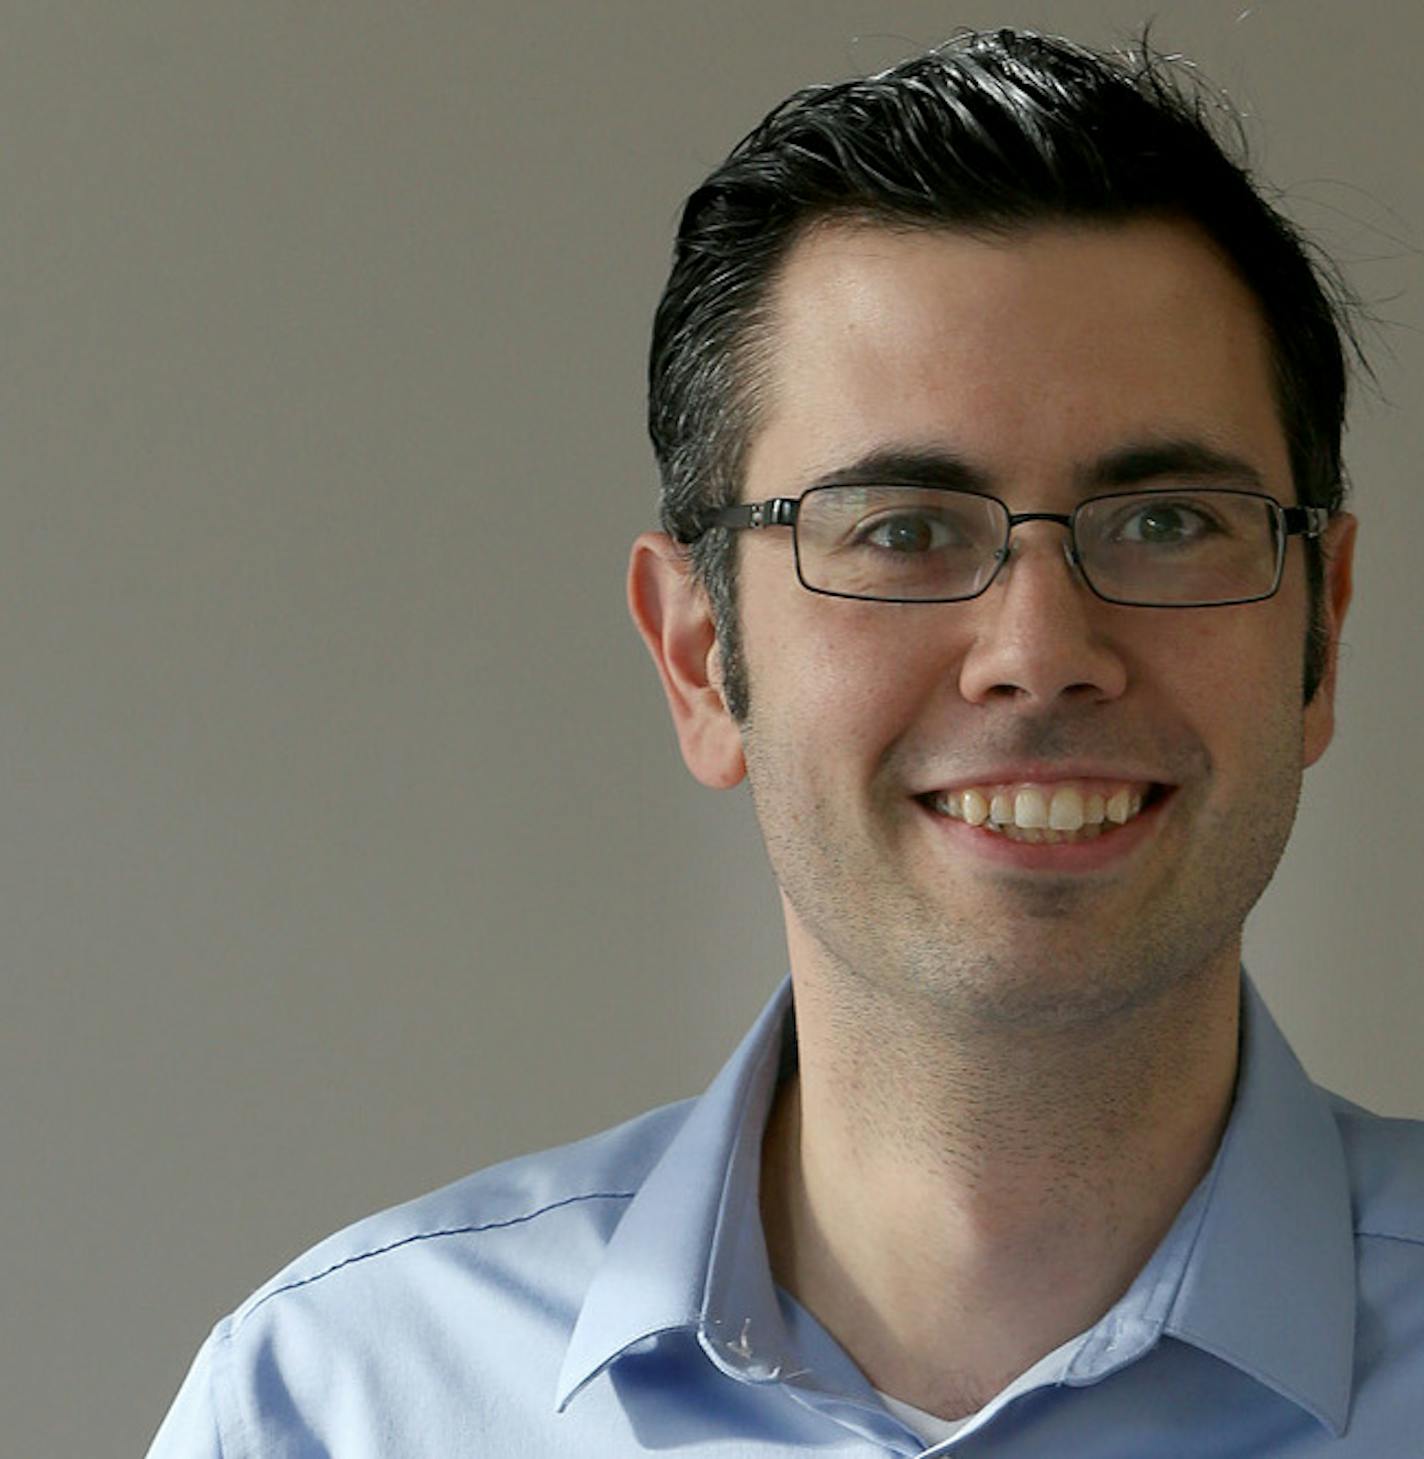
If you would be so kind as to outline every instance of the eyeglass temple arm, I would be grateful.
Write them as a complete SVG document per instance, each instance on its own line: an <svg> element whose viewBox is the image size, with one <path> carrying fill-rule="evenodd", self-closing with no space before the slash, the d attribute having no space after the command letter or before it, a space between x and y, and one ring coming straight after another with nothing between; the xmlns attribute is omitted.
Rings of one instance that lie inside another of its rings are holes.
<svg viewBox="0 0 1424 1459"><path fill-rule="evenodd" d="M738 504L721 508L714 515L706 528L691 536L679 539L686 545L695 542L715 527L734 529L757 529L773 526L794 526L800 502L793 498L775 498L763 502Z"/></svg>
<svg viewBox="0 0 1424 1459"><path fill-rule="evenodd" d="M721 509L713 519L713 525L734 528L739 527L757 529L772 526L794 524L800 501L790 498L775 498L762 502L736 505Z"/></svg>
<svg viewBox="0 0 1424 1459"><path fill-rule="evenodd" d="M1291 506L1282 508L1286 535L1301 535L1311 538L1319 537L1327 527L1330 513L1327 508L1316 506Z"/></svg>

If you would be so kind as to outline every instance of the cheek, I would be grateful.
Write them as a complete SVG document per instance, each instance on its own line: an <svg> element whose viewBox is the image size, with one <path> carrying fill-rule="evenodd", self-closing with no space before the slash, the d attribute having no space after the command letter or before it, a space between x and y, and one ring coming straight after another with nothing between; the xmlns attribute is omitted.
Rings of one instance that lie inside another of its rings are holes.
<svg viewBox="0 0 1424 1459"><path fill-rule="evenodd" d="M1286 615L1263 603L1225 611L1215 618L1207 611L1181 634L1168 636L1145 649L1163 693L1191 722L1219 772L1268 756L1279 756L1281 736L1290 732L1300 713L1300 639Z"/></svg>
<svg viewBox="0 0 1424 1459"><path fill-rule="evenodd" d="M755 631L746 634L746 656L753 720L785 744L820 752L823 771L833 763L849 767L879 760L890 742L909 725L935 671L925 646L908 621L902 626L887 620L887 605L860 604L811 594L797 588L798 596L760 603Z"/></svg>

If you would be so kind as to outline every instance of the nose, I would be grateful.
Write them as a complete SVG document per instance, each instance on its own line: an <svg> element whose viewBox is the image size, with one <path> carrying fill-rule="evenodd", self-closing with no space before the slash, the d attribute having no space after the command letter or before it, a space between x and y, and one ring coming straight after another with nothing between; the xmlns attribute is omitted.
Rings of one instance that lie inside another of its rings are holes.
<svg viewBox="0 0 1424 1459"><path fill-rule="evenodd" d="M1065 527L1053 522L1035 521L1018 525L1011 535L1008 555L988 589L963 607L975 613L975 631L959 673L962 697L977 704L999 697L1046 705L1066 694L1089 703L1116 698L1126 690L1127 664L1105 635L1109 615L1131 611L1104 603L1091 592L1074 561Z"/></svg>

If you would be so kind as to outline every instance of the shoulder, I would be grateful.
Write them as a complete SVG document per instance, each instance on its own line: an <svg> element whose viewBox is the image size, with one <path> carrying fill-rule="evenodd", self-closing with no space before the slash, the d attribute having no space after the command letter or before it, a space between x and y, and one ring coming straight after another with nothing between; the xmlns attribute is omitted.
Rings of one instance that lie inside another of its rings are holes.
<svg viewBox="0 0 1424 1459"><path fill-rule="evenodd" d="M1424 1245L1424 1120L1382 1116L1330 1092L1322 1090L1340 1133L1352 1190L1357 1237L1376 1238Z"/></svg>
<svg viewBox="0 0 1424 1459"><path fill-rule="evenodd" d="M593 1264L626 1206L685 1119L693 1101L686 1100L651 1111L586 1139L497 1164L395 1207L371 1215L321 1241L278 1272L220 1325L233 1337L260 1315L270 1320L299 1295L303 1309L323 1300L339 1306L347 1294L359 1289L364 1306L379 1288L392 1297L423 1274L457 1265L474 1281L482 1269L501 1269L539 1248L540 1281L578 1286L583 1263Z"/></svg>
<svg viewBox="0 0 1424 1459"><path fill-rule="evenodd" d="M655 1110L586 1140L501 1163L341 1230L290 1263L212 1329L150 1451L150 1459L189 1459L193 1455L341 1454L360 1459L466 1452L471 1431L494 1436L489 1452L514 1453L512 1433L552 1404L548 1400L505 1412L523 1386L548 1395L584 1292L623 1213L687 1116L693 1100Z"/></svg>

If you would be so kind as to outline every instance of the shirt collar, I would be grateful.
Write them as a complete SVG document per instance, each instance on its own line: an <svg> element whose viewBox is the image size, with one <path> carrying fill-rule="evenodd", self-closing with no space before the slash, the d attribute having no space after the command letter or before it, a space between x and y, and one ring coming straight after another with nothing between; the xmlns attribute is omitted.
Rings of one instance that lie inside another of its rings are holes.
<svg viewBox="0 0 1424 1459"><path fill-rule="evenodd" d="M1357 1302L1353 1207L1345 1156L1337 1125L1325 1097L1309 1079L1243 967L1241 1068L1233 1111L1211 1174L1209 1197L1164 1330L1228 1362L1300 1405L1339 1437L1347 1422L1352 1388Z"/></svg>
<svg viewBox="0 0 1424 1459"><path fill-rule="evenodd" d="M759 1173L761 1138L777 1080L783 1046L794 1039L790 978L786 977L718 1076L697 1102L638 1191L615 1230L584 1299L558 1379L556 1401L560 1411L590 1379L638 1341L671 1330L694 1331L713 1360L755 1380L781 1376L764 1337L778 1336L777 1354L788 1349L755 1205ZM737 1303L727 1301L728 1287L736 1288ZM752 1327L759 1338L754 1349L748 1339Z"/></svg>
<svg viewBox="0 0 1424 1459"><path fill-rule="evenodd" d="M1304 1072L1243 968L1241 1061L1232 1113L1212 1167L1131 1289L1091 1331L1065 1379L1090 1384L1139 1356L1164 1333L1225 1360L1309 1412L1338 1436L1344 1430L1350 1402L1356 1307L1353 1219L1344 1155L1330 1109ZM785 980L660 1157L615 1229L581 1306L558 1381L556 1401L561 1411L579 1389L636 1343L667 1331L693 1332L714 1364L747 1381L777 1381L795 1359L772 1282L756 1200L762 1134L784 1053L795 1046L790 978Z"/></svg>

